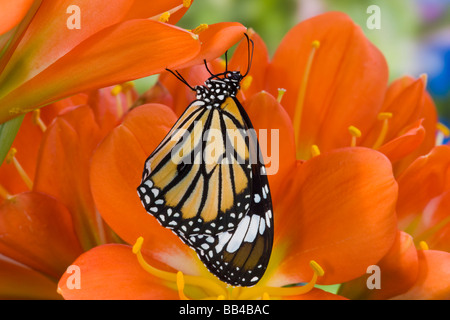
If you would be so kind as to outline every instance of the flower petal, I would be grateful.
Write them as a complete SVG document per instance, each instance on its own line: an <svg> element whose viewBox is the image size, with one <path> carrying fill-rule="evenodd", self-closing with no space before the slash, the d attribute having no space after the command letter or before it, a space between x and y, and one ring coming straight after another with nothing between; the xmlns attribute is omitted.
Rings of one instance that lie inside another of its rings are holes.
<svg viewBox="0 0 450 320"><path fill-rule="evenodd" d="M242 24L235 22L223 22L209 25L208 28L199 34L199 39L202 45L200 50L197 55L178 67L180 69L196 65L203 64L204 60L209 61L215 59L223 54L243 37L246 29Z"/></svg>
<svg viewBox="0 0 450 320"><path fill-rule="evenodd" d="M40 273L3 256L0 254L0 299L5 300L28 299L37 299L41 300L46 299L56 300L61 298L56 292L57 285L47 277Z"/></svg>
<svg viewBox="0 0 450 320"><path fill-rule="evenodd" d="M140 266L136 257L132 252L132 248L124 245L109 244L96 247L84 253L72 263L80 268L80 289L72 289L66 285L71 281L70 277L72 273L65 273L61 278L58 285L58 291L65 299L74 300L114 300L161 299L178 299L178 293L176 289L168 287L166 282L154 277L148 273Z"/></svg>
<svg viewBox="0 0 450 320"><path fill-rule="evenodd" d="M268 93L263 91L254 95L251 99L245 101L245 108L258 135L260 147L265 161L272 195L276 196L278 190L284 189L283 187L285 178L295 164L295 149L293 128L289 117L285 110L276 100L273 96Z"/></svg>
<svg viewBox="0 0 450 320"><path fill-rule="evenodd" d="M419 265L418 255L412 237L408 234L402 231L398 231L396 239L393 245L387 254L376 264L380 269L380 288L375 289L368 289L367 283L370 273L342 285L338 293L350 299L387 299L405 292L414 284L417 278Z"/></svg>
<svg viewBox="0 0 450 320"><path fill-rule="evenodd" d="M34 1L35 0L18 0L13 2L6 0L0 0L0 6L2 10L0 12L0 21L2 22L0 25L0 35L4 34L13 28L23 19L30 8Z"/></svg>
<svg viewBox="0 0 450 320"><path fill-rule="evenodd" d="M405 293L397 296L393 299L402 300L446 300L450 299L450 268L448 267L450 264L450 253L433 250L418 250L419 262L419 271L417 280L413 286Z"/></svg>
<svg viewBox="0 0 450 320"><path fill-rule="evenodd" d="M329 12L302 22L290 30L283 40L276 52L267 72L268 91L275 96L279 87L287 90L283 98L283 105L293 120L296 111L303 105L300 130L300 139L298 147L302 153L302 159L308 159L310 155L310 147L315 143L323 152L338 147L344 147L349 145L348 127L353 124L363 132L367 130L380 110L388 78L388 70L386 62L380 51L369 42L361 30L347 15L337 12ZM309 62L313 48L313 41L320 41L320 47L316 49L312 63ZM306 84L304 80L308 65L312 66ZM303 87L306 95L301 97Z"/></svg>
<svg viewBox="0 0 450 320"><path fill-rule="evenodd" d="M181 270L190 265L185 261L195 261L191 258L196 254L168 229L162 227L153 216L147 213L141 203L136 190L141 181L145 160L163 139L177 119L169 108L162 105L151 104L138 107L129 112L121 125L115 128L103 141L97 149L93 157L91 167L91 186L96 206L104 219L119 236L131 245L141 236L145 239L143 248L150 250L152 254L158 255L164 262ZM193 265L189 270L196 269Z"/></svg>
<svg viewBox="0 0 450 320"><path fill-rule="evenodd" d="M276 273L270 281L281 285L306 281L313 275L308 263L313 259L323 267L325 275L318 279L320 283L331 284L344 282L364 274L368 265L375 264L390 248L394 240L396 232L395 202L397 197L397 184L393 177L390 162L380 153L370 149L356 147L341 149L319 155L305 162L294 170L284 186L285 196L274 204L275 234L273 254L268 271Z"/></svg>
<svg viewBox="0 0 450 320"><path fill-rule="evenodd" d="M9 107L0 109L0 123L20 113L31 110L30 106L42 106L75 93L116 84L161 72L167 67L172 68L194 57L200 49L200 44L198 40L193 39L192 34L179 28L150 20L132 20L102 30L84 41L41 73L1 99L2 104Z"/></svg>
<svg viewBox="0 0 450 320"><path fill-rule="evenodd" d="M69 264L81 253L81 247L75 235L70 215L66 208L56 200L41 193L29 192L20 194L4 202L0 208L0 252L6 256L54 278L58 278Z"/></svg>
<svg viewBox="0 0 450 320"><path fill-rule="evenodd" d="M439 195L446 190L450 189L449 181L450 181L450 146L437 146L427 155L418 158L398 177L399 193L397 208L397 213L399 220L399 227L404 230L417 215L422 213L425 207L431 199ZM421 192L416 192L419 187Z"/></svg>

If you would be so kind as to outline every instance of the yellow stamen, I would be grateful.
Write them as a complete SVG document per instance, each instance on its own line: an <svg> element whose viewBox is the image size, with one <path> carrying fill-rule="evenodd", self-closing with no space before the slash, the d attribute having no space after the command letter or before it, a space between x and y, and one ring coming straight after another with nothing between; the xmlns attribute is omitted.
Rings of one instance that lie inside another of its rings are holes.
<svg viewBox="0 0 450 320"><path fill-rule="evenodd" d="M389 126L389 119L392 118L393 114L389 112L383 112L378 114L377 119L381 121L383 121L382 127L379 135L376 141L373 146L373 149L377 149L383 144L387 134Z"/></svg>
<svg viewBox="0 0 450 320"><path fill-rule="evenodd" d="M116 108L118 117L121 118L123 114L123 107L121 98L120 93L124 92L123 91L123 86L121 85L115 85L111 91L111 93L115 98L116 96Z"/></svg>
<svg viewBox="0 0 450 320"><path fill-rule="evenodd" d="M158 20L160 22L167 23L169 19L171 14L169 13L171 12L166 11L168 12L163 12L165 13L161 14Z"/></svg>
<svg viewBox="0 0 450 320"><path fill-rule="evenodd" d="M349 126L349 128L348 129L352 137L351 143L351 147L355 147L356 145L356 139L361 137L361 131L357 128L353 126Z"/></svg>
<svg viewBox="0 0 450 320"><path fill-rule="evenodd" d="M429 248L428 244L424 241L420 241L419 243L419 247L423 250L429 250Z"/></svg>
<svg viewBox="0 0 450 320"><path fill-rule="evenodd" d="M197 35L206 30L209 28L208 24L200 24L199 26L192 30L191 31L192 33L197 34Z"/></svg>
<svg viewBox="0 0 450 320"><path fill-rule="evenodd" d="M226 290L217 283L210 279L199 276L183 275L182 283L180 280L180 276L174 273L160 270L154 267L147 263L142 255L141 250L144 239L141 237L139 237L133 247L132 251L137 257L139 263L143 269L154 276L167 281L177 284L178 290L183 283L183 290L184 288L184 284L195 286L202 288L206 291L212 293L211 295L216 297L221 295L226 296L227 294Z"/></svg>
<svg viewBox="0 0 450 320"><path fill-rule="evenodd" d="M33 124L38 125L42 132L45 132L47 128L47 127L42 120L40 116L41 110L39 109L37 109L33 111L32 116L32 120Z"/></svg>
<svg viewBox="0 0 450 320"><path fill-rule="evenodd" d="M0 197L6 200L12 198L12 196L1 184L0 186Z"/></svg>
<svg viewBox="0 0 450 320"><path fill-rule="evenodd" d="M278 94L277 99L278 103L281 103L283 97L286 92L286 89L282 88L278 88Z"/></svg>
<svg viewBox="0 0 450 320"><path fill-rule="evenodd" d="M315 157L321 154L320 151L319 147L316 145L312 145L311 148L311 153L312 157Z"/></svg>
<svg viewBox="0 0 450 320"><path fill-rule="evenodd" d="M10 165L11 161L18 172L20 176L30 190L32 190L33 186L33 182L32 181L27 174L15 156L16 152L17 154L17 149L15 148L11 148L7 155L5 159L6 163Z"/></svg>
<svg viewBox="0 0 450 320"><path fill-rule="evenodd" d="M298 95L293 122L294 130L294 134L296 149L296 156L297 160L301 160L300 139L300 130L305 97L310 72L317 49L320 47L320 42L316 40L312 42L312 48L308 59Z"/></svg>
<svg viewBox="0 0 450 320"><path fill-rule="evenodd" d="M448 138L450 135L450 129L442 123L437 123L437 125L436 126L438 131L436 137L436 146L441 145L444 143L445 138Z"/></svg>
<svg viewBox="0 0 450 320"><path fill-rule="evenodd" d="M189 8L191 5L191 0L183 0L183 6L187 8Z"/></svg>
<svg viewBox="0 0 450 320"><path fill-rule="evenodd" d="M253 297L260 297L265 294L268 296L291 296L305 294L312 290L316 284L318 277L324 276L324 271L320 265L316 261L310 261L310 266L314 273L310 281L306 284L302 286L286 287L275 287L257 286L245 289L239 297L241 299L250 299Z"/></svg>
<svg viewBox="0 0 450 320"><path fill-rule="evenodd" d="M177 276L177 283L178 293L181 301L182 300L190 300L185 296L184 291L184 276L182 272L180 271L178 271Z"/></svg>
<svg viewBox="0 0 450 320"><path fill-rule="evenodd" d="M419 246L421 242L424 242L423 239L428 239L430 238L439 231L450 223L450 215L440 221L424 231L419 235L415 236L416 244L418 240L419 241Z"/></svg>
<svg viewBox="0 0 450 320"><path fill-rule="evenodd" d="M252 82L253 78L251 75L247 75L247 77L241 82L241 86L242 90L247 90L250 86Z"/></svg>
<svg viewBox="0 0 450 320"><path fill-rule="evenodd" d="M125 94L127 102L127 111L133 104L133 90L135 86L134 82L130 81L131 82L126 82L122 84L122 89Z"/></svg>

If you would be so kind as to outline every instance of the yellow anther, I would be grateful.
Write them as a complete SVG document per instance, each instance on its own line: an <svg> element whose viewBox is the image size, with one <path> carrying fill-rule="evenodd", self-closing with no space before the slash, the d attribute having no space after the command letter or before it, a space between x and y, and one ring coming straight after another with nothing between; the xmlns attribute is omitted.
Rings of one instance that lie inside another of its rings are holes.
<svg viewBox="0 0 450 320"><path fill-rule="evenodd" d="M311 153L312 157L315 157L321 154L319 147L316 145L312 145L311 148Z"/></svg>
<svg viewBox="0 0 450 320"><path fill-rule="evenodd" d="M247 90L251 85L253 78L251 75L246 75L248 76L244 78L241 84L242 90Z"/></svg>
<svg viewBox="0 0 450 320"><path fill-rule="evenodd" d="M41 110L39 109L37 109L33 111L32 116L32 120L33 124L38 125L42 132L45 132L47 128L47 127L42 120L40 116L41 112Z"/></svg>
<svg viewBox="0 0 450 320"><path fill-rule="evenodd" d="M393 114L390 112L382 112L378 114L377 119L380 120L386 120L392 118Z"/></svg>
<svg viewBox="0 0 450 320"><path fill-rule="evenodd" d="M378 149L384 142L385 138L386 138L389 126L389 119L392 118L393 114L389 112L382 112L378 114L377 119L381 121L383 121L382 127L379 135L376 141L373 146L373 149Z"/></svg>
<svg viewBox="0 0 450 320"><path fill-rule="evenodd" d="M429 250L429 248L428 244L424 241L420 241L419 243L419 247L423 250Z"/></svg>
<svg viewBox="0 0 450 320"><path fill-rule="evenodd" d="M179 271L177 273L177 283L178 293L181 301L182 300L188 300L184 293L184 287L185 285L183 272Z"/></svg>
<svg viewBox="0 0 450 320"><path fill-rule="evenodd" d="M122 90L125 92L127 92L135 87L135 85L133 81L128 81L130 82L126 82L121 85L122 86Z"/></svg>
<svg viewBox="0 0 450 320"><path fill-rule="evenodd" d="M8 164L12 163L14 159L17 152L17 149L13 147L13 148L10 149L5 159L6 163Z"/></svg>
<svg viewBox="0 0 450 320"><path fill-rule="evenodd" d="M111 91L111 93L113 96L117 96L122 92L123 88L122 85L116 85L116 87L115 85Z"/></svg>
<svg viewBox="0 0 450 320"><path fill-rule="evenodd" d="M206 30L209 28L208 24L200 24L199 26L192 30L191 31L192 33L197 34L197 35Z"/></svg>
<svg viewBox="0 0 450 320"><path fill-rule="evenodd" d="M32 181L27 174L15 156L17 152L17 149L13 147L14 148L11 148L6 157L5 160L6 163L9 164L13 163L14 166L22 179L26 185L31 191L33 187L33 183Z"/></svg>
<svg viewBox="0 0 450 320"><path fill-rule="evenodd" d="M171 14L169 13L171 12L166 11L168 12L163 12L165 13L161 14L158 20L159 22L163 22L164 23L168 22L169 19Z"/></svg>
<svg viewBox="0 0 450 320"><path fill-rule="evenodd" d="M278 88L278 94L277 99L278 103L281 103L283 97L286 92L286 89L282 88Z"/></svg>
<svg viewBox="0 0 450 320"><path fill-rule="evenodd" d="M354 147L356 146L356 139L361 137L361 131L357 128L353 126L349 126L349 128L348 129L352 137L351 142L351 146Z"/></svg>
<svg viewBox="0 0 450 320"><path fill-rule="evenodd" d="M293 120L294 134L296 149L296 159L301 160L300 138L300 130L301 126L304 103L308 82L309 76L314 59L317 50L320 46L320 41L316 40L312 42L312 49L309 56L305 69L302 80L300 84L299 93L298 93L294 116Z"/></svg>
<svg viewBox="0 0 450 320"><path fill-rule="evenodd" d="M183 0L183 6L189 8L191 5L191 0Z"/></svg>

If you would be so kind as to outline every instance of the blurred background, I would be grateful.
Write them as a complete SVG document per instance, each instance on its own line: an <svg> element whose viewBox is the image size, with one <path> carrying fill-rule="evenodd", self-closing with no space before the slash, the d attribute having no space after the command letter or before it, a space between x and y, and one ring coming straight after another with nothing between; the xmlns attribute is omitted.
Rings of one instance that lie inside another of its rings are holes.
<svg viewBox="0 0 450 320"><path fill-rule="evenodd" d="M450 0L244 0L196 0L178 25L190 30L202 23L210 24L225 21L237 21L248 27L252 28L260 34L265 41L271 54L275 51L282 38L295 24L312 16L328 11L337 10L347 13L360 26L367 36L384 54L389 64L391 80L402 75L409 75L417 77L425 72L428 76L428 89L435 101L442 121L448 126L450 125ZM380 8L381 18L381 28L370 30L367 26L367 19L371 14L366 12L370 5L376 5Z"/></svg>

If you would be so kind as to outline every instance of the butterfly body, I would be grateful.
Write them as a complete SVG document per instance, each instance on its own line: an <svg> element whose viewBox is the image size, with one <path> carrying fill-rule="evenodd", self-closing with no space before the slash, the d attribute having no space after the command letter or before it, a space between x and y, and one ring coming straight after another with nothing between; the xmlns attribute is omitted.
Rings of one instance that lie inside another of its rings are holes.
<svg viewBox="0 0 450 320"><path fill-rule="evenodd" d="M146 210L157 219L162 226L171 230L186 244L193 248L210 272L223 281L235 286L251 286L256 284L263 275L269 261L273 240L273 227L272 206L268 182L257 139L248 116L236 97L243 76L237 71L211 75L204 85L195 87L196 99L187 108L163 140L146 161L141 184L137 189L142 203Z"/></svg>

